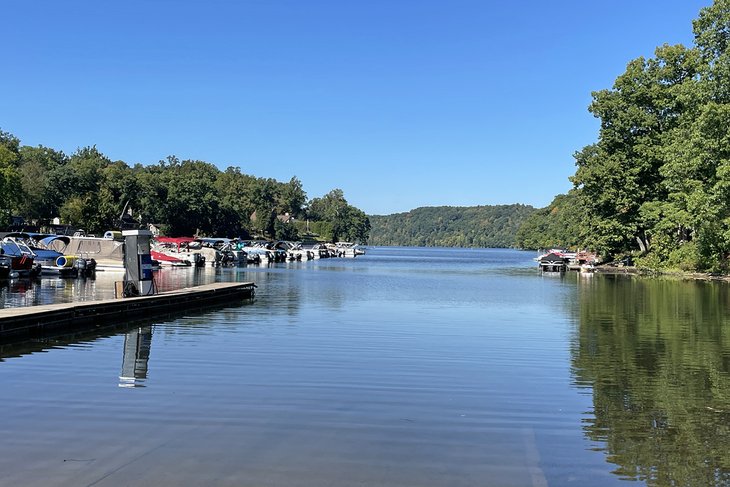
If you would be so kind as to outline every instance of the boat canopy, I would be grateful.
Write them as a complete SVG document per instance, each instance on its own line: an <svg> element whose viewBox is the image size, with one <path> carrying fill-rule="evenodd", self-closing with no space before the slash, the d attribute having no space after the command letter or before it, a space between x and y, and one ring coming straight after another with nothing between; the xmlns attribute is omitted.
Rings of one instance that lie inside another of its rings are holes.
<svg viewBox="0 0 730 487"><path fill-rule="evenodd" d="M49 245L55 241L60 241L67 245L70 243L70 237L66 236L59 235L55 235L53 236L48 236L44 238L43 238L39 241L44 247L48 247Z"/></svg>
<svg viewBox="0 0 730 487"><path fill-rule="evenodd" d="M20 256L24 254L32 254L32 251L21 241L17 241L7 238L0 242L0 248L2 248L4 254L11 256Z"/></svg>
<svg viewBox="0 0 730 487"><path fill-rule="evenodd" d="M196 242L198 239L187 237L167 237L159 236L154 238L154 240L161 243L172 243L180 245L181 244Z"/></svg>
<svg viewBox="0 0 730 487"><path fill-rule="evenodd" d="M7 234L6 233L5 237L11 237L13 238L26 240L31 238L31 234L23 232L12 232Z"/></svg>

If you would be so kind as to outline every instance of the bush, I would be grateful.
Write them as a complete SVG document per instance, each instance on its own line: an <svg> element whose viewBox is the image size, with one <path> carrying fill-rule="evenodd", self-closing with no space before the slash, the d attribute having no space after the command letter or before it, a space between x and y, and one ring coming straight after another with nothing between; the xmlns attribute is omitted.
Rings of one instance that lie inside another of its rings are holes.
<svg viewBox="0 0 730 487"><path fill-rule="evenodd" d="M667 262L667 267L676 268L686 272L694 271L699 268L699 255L697 245L693 242L686 242L670 252Z"/></svg>

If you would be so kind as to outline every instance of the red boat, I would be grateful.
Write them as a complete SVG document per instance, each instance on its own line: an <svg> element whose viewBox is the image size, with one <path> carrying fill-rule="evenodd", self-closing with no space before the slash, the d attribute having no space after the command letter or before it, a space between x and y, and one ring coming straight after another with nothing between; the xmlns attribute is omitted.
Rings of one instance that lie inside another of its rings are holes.
<svg viewBox="0 0 730 487"><path fill-rule="evenodd" d="M180 259L154 250L150 250L151 258L159 262L160 266L186 267L190 267L191 265L190 261Z"/></svg>
<svg viewBox="0 0 730 487"><path fill-rule="evenodd" d="M174 265L172 266L193 265L196 267L203 267L207 259L202 255L203 251L202 242L197 239L184 237L165 237L159 236L154 238L152 255L153 259L160 261L161 265ZM186 262L188 264L181 264Z"/></svg>

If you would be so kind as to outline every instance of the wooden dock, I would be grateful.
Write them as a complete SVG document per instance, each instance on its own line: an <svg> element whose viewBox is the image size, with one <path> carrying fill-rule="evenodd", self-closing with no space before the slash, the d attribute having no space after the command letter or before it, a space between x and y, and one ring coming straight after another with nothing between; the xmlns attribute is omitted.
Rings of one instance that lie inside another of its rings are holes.
<svg viewBox="0 0 730 487"><path fill-rule="evenodd" d="M65 303L4 309L0 309L0 343L9 340L17 340L25 338L35 338L75 330L141 319L150 319L173 312L198 309L227 303L236 304L244 299L253 297L255 285L252 281L243 283L216 283L160 293L155 295L118 299Z"/></svg>

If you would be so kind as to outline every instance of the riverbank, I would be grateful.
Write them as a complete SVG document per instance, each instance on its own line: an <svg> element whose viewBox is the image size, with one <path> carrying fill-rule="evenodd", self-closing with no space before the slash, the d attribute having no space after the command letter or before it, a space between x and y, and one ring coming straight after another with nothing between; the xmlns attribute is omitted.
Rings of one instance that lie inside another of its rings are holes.
<svg viewBox="0 0 730 487"><path fill-rule="evenodd" d="M726 275L709 273L674 271L657 270L643 267L627 266L620 267L616 266L595 266L594 272L603 274L624 275L632 275L652 277L657 277L672 278L682 280L716 281L720 282L730 282L730 275Z"/></svg>

